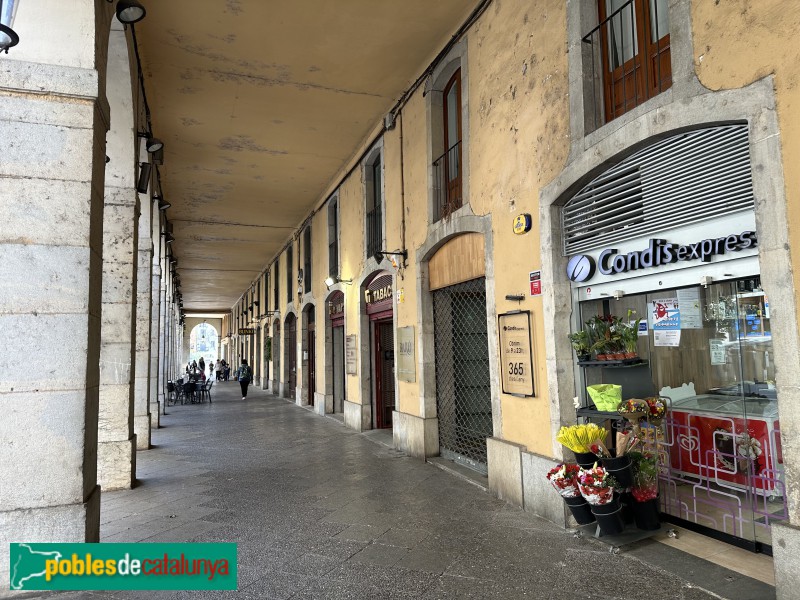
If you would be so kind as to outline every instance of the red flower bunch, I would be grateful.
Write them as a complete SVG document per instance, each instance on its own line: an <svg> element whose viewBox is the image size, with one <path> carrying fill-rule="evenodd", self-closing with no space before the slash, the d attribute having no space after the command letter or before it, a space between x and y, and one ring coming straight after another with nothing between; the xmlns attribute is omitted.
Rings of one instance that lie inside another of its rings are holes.
<svg viewBox="0 0 800 600"><path fill-rule="evenodd" d="M578 476L581 470L579 466L575 464L561 464L547 472L546 477L562 497L577 497L580 493L578 489Z"/></svg>
<svg viewBox="0 0 800 600"><path fill-rule="evenodd" d="M632 487L631 492L637 502L644 502L655 499L658 495L658 488L656 484L652 486L644 487Z"/></svg>
<svg viewBox="0 0 800 600"><path fill-rule="evenodd" d="M663 400L658 397L649 397L644 399L648 406L650 418L656 420L660 420L665 416L666 412L666 405Z"/></svg>
<svg viewBox="0 0 800 600"><path fill-rule="evenodd" d="M602 505L612 502L615 482L614 478L610 476L604 468L596 464L592 469L585 469L581 468L578 478L578 487L581 494L589 504L596 505Z"/></svg>

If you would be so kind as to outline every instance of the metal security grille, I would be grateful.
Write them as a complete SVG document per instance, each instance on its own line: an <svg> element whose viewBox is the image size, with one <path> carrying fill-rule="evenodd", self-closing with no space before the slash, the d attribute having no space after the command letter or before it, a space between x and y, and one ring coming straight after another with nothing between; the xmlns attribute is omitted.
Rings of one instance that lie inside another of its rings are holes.
<svg viewBox="0 0 800 600"><path fill-rule="evenodd" d="M394 361L394 329L393 325L390 321L389 323L382 323L379 327L379 350L380 354L379 358L380 378L380 392L381 396L380 400L381 420L380 424L383 428L392 426L392 414L395 408L395 384Z"/></svg>
<svg viewBox="0 0 800 600"><path fill-rule="evenodd" d="M488 348L485 277L433 291L436 374L436 390L441 456L455 459L485 473L487 460L486 438L493 435Z"/></svg>
<svg viewBox="0 0 800 600"><path fill-rule="evenodd" d="M650 233L711 219L721 215L754 208L747 124L735 124L695 130L678 134L644 148L598 176L571 198L562 210L565 256L600 248L612 243L637 238Z"/></svg>

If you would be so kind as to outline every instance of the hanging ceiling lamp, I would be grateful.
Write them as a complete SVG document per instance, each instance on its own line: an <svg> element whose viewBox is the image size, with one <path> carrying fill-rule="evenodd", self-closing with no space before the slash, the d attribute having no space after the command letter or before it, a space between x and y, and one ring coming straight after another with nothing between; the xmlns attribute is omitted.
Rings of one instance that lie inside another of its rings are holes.
<svg viewBox="0 0 800 600"><path fill-rule="evenodd" d="M120 0L117 5L116 11L117 19L124 24L133 24L143 19L146 14L146 10L140 3L135 0Z"/></svg>

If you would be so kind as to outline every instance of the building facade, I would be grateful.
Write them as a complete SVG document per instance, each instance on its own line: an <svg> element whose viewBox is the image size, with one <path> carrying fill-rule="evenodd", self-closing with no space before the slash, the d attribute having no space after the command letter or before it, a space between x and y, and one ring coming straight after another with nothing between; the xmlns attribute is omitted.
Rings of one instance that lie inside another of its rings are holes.
<svg viewBox="0 0 800 600"><path fill-rule="evenodd" d="M792 109L797 98L796 18L788 2L720 3L703 0L555 0L539 3L486 1L434 50L413 84L372 129L306 215L215 327L222 357L234 367L247 358L259 387L357 430L389 429L396 448L420 460L441 455L483 474L497 496L558 523L569 524L562 502L543 481L546 471L570 456L554 439L559 427L592 417L585 385L616 382L639 395L669 396L674 414L663 435L662 511L678 522L757 551L774 553L778 595L788 599L800 583L800 455L793 441L798 427L798 281L792 265L800 259L800 176L792 169L800 142ZM101 490L132 486L137 451L146 449L170 387L188 359L179 277L158 174L162 158L147 149L153 133L128 30L113 20L113 4L99 0L74 7L48 1L18 17L37 23L37 40L3 59L1 126L15 143L0 161L0 198L8 223L0 235L6 253L2 321L12 334L1 362L10 418L0 421L0 437L16 444L0 475L17 486L0 486L0 538L97 542ZM634 346L646 361L627 371L579 364L566 336L598 315L630 318L636 313L646 325ZM60 363L63 339L72 339L71 370L49 368ZM39 292L66 273L75 277L50 297ZM0 548L0 586L9 570L7 548ZM73 37L56 35L65 22L74 25ZM56 416L64 423L56 434L47 424Z"/></svg>

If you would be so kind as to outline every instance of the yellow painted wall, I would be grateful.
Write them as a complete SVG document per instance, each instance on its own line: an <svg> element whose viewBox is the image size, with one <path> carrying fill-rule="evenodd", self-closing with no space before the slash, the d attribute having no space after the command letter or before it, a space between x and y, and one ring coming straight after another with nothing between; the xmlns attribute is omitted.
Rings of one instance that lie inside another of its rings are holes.
<svg viewBox="0 0 800 600"><path fill-rule="evenodd" d="M529 297L529 272L541 267L538 200L540 189L554 178L565 164L569 148L569 120L566 40L566 10L564 1L553 0L536 4L504 2L493 5L469 35L470 165L470 203L477 214L492 214L494 246L495 300L498 313L519 309L532 311L535 398L521 398L502 395L502 438L527 446L529 450L546 455L551 453L549 397L547 393L541 299ZM525 212L532 214L533 228L527 235L514 235L512 229L513 216ZM504 299L508 294L523 294L526 299L520 303Z"/></svg>
<svg viewBox="0 0 800 600"><path fill-rule="evenodd" d="M745 0L729 0L717 3L713 0L696 0L692 7L692 17L696 74L702 84L712 90L740 88L771 74L774 78L774 84L784 167L785 189L792 264L800 263L800 170L790 167L797 164L800 157L800 121L797 117L800 100L799 74L800 56L797 34L800 29L800 14L796 3L783 0L760 0L756 2ZM793 274L796 288L800 284L796 270ZM737 60L729 59L735 55Z"/></svg>

